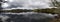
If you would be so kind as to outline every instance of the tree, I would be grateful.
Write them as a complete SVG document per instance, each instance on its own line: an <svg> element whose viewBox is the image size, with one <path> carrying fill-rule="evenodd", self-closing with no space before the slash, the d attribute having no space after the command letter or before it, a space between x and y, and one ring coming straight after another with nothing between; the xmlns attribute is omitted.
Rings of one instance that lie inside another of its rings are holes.
<svg viewBox="0 0 60 22"><path fill-rule="evenodd" d="M59 17L56 19L59 20L54 22L60 22L59 18L60 20L60 2L56 1L58 0L52 0L54 1L51 0L54 7L57 7L56 11L55 9L54 11L56 14L57 12Z"/></svg>
<svg viewBox="0 0 60 22"><path fill-rule="evenodd" d="M60 7L60 2L59 2L56 0L51 0L52 3L54 7Z"/></svg>
<svg viewBox="0 0 60 22"><path fill-rule="evenodd" d="M54 10L55 13L59 13L60 15L60 2L59 2L56 0L51 0L52 3L54 7L56 7L58 8Z"/></svg>

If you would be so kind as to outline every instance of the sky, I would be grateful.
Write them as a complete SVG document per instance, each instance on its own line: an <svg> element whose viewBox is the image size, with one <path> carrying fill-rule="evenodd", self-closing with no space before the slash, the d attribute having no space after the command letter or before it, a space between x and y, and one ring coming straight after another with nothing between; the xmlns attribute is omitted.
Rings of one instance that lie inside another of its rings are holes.
<svg viewBox="0 0 60 22"><path fill-rule="evenodd" d="M52 8L48 6L50 6L49 2L50 3L52 2L49 0L4 0L8 2L4 3L3 3L2 7L5 8L9 8L12 7L13 8L15 7L10 6L12 5L17 6L15 8L16 8L20 7L18 8L23 9L34 9L38 8L42 9L47 8ZM19 6L24 6L22 7Z"/></svg>

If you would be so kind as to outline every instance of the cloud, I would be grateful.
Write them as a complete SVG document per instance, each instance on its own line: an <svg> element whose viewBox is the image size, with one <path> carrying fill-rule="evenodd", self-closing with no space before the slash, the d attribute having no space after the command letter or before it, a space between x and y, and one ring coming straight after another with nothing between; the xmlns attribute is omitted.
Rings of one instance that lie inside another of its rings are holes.
<svg viewBox="0 0 60 22"><path fill-rule="evenodd" d="M9 7L7 6L11 6L7 3L3 3L2 6L4 8Z"/></svg>
<svg viewBox="0 0 60 22"><path fill-rule="evenodd" d="M48 0L13 0L13 2L9 2L10 0L8 2L8 4L12 5L16 5L16 7L24 6L22 7L25 8L25 7L29 9L30 8L41 8L41 9L45 8L49 8L50 3L49 5L50 1ZM11 6L12 9L14 6ZM34 6L35 7L30 7L30 6ZM37 6L39 7L36 7Z"/></svg>

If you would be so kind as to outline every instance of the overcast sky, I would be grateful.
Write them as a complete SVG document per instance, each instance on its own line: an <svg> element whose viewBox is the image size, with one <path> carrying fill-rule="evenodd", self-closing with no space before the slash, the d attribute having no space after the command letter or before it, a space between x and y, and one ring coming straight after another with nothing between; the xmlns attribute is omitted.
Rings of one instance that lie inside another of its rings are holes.
<svg viewBox="0 0 60 22"><path fill-rule="evenodd" d="M24 10L25 8L29 9L32 8L30 9L38 8L42 8L40 9L45 8L49 8L50 4L48 4L52 1L48 0L4 0L9 2L5 3L4 3L2 7L5 8L9 7L10 6L11 8L11 5L14 5L18 7L23 8L19 6L23 6Z"/></svg>

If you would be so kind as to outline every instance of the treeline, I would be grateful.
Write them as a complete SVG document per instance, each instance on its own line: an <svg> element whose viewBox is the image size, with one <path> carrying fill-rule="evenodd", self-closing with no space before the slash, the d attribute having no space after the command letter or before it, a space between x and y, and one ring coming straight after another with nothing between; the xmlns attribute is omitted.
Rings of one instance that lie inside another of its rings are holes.
<svg viewBox="0 0 60 22"><path fill-rule="evenodd" d="M36 9L32 11L36 12L41 13L39 12L44 13L50 13L55 14L56 12L54 11L58 9L54 8L50 8L52 9L46 8L48 9Z"/></svg>
<svg viewBox="0 0 60 22"><path fill-rule="evenodd" d="M46 8L48 9L40 9L28 10L26 9L22 10L24 9L19 9L7 10L0 10L0 12L11 12L15 13L26 12L36 12L41 13L39 12L44 13L53 13L51 14L55 13L54 14L56 13L60 13L60 11L59 10L55 8L50 8L52 9Z"/></svg>
<svg viewBox="0 0 60 22"><path fill-rule="evenodd" d="M10 12L15 13L26 12L31 12L33 10L29 10L25 9L24 10L22 9L15 9L11 10L0 10L0 12Z"/></svg>

